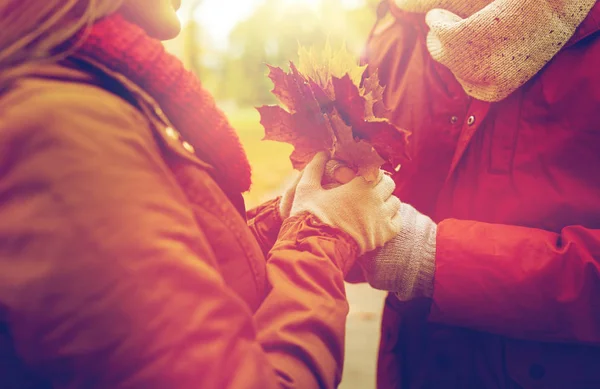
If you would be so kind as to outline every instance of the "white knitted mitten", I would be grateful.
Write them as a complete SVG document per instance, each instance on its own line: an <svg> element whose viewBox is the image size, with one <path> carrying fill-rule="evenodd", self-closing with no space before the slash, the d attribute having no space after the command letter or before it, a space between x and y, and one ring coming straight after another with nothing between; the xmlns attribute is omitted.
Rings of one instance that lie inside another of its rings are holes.
<svg viewBox="0 0 600 389"><path fill-rule="evenodd" d="M407 204L402 204L399 217L402 221L402 229L398 235L384 246L359 258L359 263L362 267L368 282L374 288L395 293L401 301L408 301L418 297L431 297L433 293L433 283L435 267L436 240L437 226L432 220Z"/></svg>
<svg viewBox="0 0 600 389"><path fill-rule="evenodd" d="M596 2L595 0L396 0L396 5L401 9L411 12L427 12L426 21L430 29L427 39L428 50L434 59L448 68L460 83L467 94L480 100L493 102L502 100L536 75L561 49L569 40Z"/></svg>

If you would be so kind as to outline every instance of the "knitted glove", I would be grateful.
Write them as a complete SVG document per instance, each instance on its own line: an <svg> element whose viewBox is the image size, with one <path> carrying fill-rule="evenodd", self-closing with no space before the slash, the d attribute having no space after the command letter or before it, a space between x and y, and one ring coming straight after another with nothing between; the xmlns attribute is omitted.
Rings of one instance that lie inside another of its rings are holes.
<svg viewBox="0 0 600 389"><path fill-rule="evenodd" d="M426 21L429 28L427 39L427 47L433 59L445 66L452 72L467 94L480 100L491 102L503 100L537 74L563 47L573 35L592 7L596 4L595 0L395 0L395 5L400 9L411 12L427 12Z"/></svg>
<svg viewBox="0 0 600 389"><path fill-rule="evenodd" d="M437 226L430 218L421 214L411 206L403 203L399 212L402 223L402 229L399 234L383 247L367 254L359 259L359 263L362 267L368 282L374 288L395 293L400 301L408 301L418 297L432 297L435 266L436 240Z"/></svg>
<svg viewBox="0 0 600 389"><path fill-rule="evenodd" d="M280 199L279 208L280 215L282 220L287 219L290 215L295 194L297 186L302 176L302 172L293 180L284 192Z"/></svg>
<svg viewBox="0 0 600 389"><path fill-rule="evenodd" d="M323 223L339 228L354 238L359 248L359 255L383 245L397 234L400 230L400 218L398 213L401 203L399 199L392 195L395 185L392 179L382 173L379 182L375 184L369 183L362 177L357 177L348 183L332 189L324 189L321 184L328 156L324 153L319 153L305 169L296 190L291 212L292 216L305 212L309 212L319 218Z"/></svg>
<svg viewBox="0 0 600 389"><path fill-rule="evenodd" d="M344 164L334 160L330 160L326 164L323 182L327 182L323 187L326 189L330 189L338 186L342 183L348 183L356 176L354 172ZM302 172L300 172L285 190L281 197L279 205L279 210L282 221L283 220L287 219L290 215L296 188L302 176Z"/></svg>

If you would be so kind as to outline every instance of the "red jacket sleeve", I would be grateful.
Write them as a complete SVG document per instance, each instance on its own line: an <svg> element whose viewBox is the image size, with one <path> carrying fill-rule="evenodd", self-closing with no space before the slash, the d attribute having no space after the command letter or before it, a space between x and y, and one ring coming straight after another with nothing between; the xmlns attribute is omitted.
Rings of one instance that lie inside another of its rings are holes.
<svg viewBox="0 0 600 389"><path fill-rule="evenodd" d="M430 320L520 338L544 341L600 344L600 231L576 226L565 227L560 234L536 229L469 221L447 220L440 223L438 229L434 294Z"/></svg>

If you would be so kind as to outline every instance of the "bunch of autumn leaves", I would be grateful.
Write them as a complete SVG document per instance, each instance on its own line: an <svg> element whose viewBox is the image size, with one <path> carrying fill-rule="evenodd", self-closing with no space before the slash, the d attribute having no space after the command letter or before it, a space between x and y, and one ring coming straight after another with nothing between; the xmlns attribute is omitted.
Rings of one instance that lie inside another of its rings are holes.
<svg viewBox="0 0 600 389"><path fill-rule="evenodd" d="M265 131L264 139L288 143L295 147L290 157L293 167L300 171L318 152L327 151L332 158L346 165L368 181L374 181L378 176L380 168L385 165L395 168L408 158L406 151L408 132L395 126L387 119L388 113L383 101L384 88L380 84L376 71L366 78L362 77L367 67L358 66L353 56L344 49L334 53L328 44L320 53L314 49L300 48L298 68L292 62L288 73L279 68L270 66L269 78L274 82L273 93L283 105L265 106L258 108Z"/></svg>

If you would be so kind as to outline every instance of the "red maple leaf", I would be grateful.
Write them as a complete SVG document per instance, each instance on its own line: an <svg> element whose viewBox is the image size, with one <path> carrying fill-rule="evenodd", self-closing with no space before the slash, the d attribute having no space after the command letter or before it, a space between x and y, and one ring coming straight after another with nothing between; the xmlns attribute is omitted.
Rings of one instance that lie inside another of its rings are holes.
<svg viewBox="0 0 600 389"><path fill-rule="evenodd" d="M318 151L326 151L335 159L341 161L369 180L375 179L379 173L380 167L385 164L395 167L408 159L407 151L408 132L395 126L385 116L388 112L383 101L383 89L376 74L364 80L362 88L354 84L349 74L339 78L331 76L330 84L324 86L299 72L294 64L290 62L290 72L286 72L279 68L270 66L269 76L274 84L273 93L285 108L278 106L265 106L258 108L265 131L264 139L288 143L294 145L294 151L290 158L295 169L302 169Z"/></svg>

